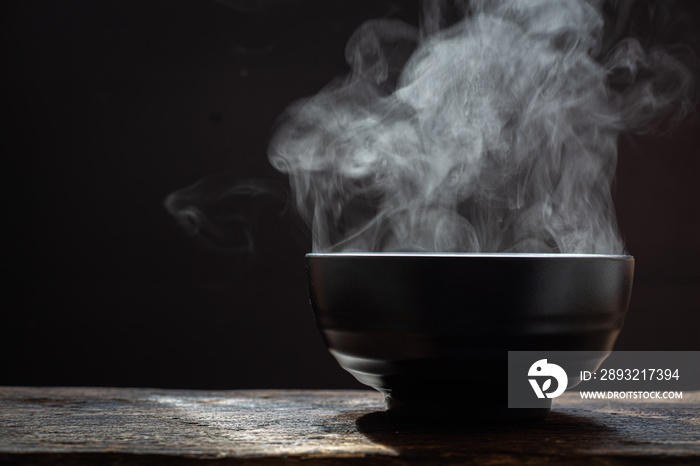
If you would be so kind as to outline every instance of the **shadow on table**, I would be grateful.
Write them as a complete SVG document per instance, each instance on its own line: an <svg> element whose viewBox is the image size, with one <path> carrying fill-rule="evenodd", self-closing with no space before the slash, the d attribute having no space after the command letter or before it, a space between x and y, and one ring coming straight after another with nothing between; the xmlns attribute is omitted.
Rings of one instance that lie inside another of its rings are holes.
<svg viewBox="0 0 700 466"><path fill-rule="evenodd" d="M400 454L420 455L438 451L451 455L473 455L480 452L492 454L500 452L504 454L559 454L574 453L586 450L588 446L598 445L615 436L615 429L585 417L553 411L543 420L528 423L524 422L505 424L488 423L470 424L455 422L445 423L433 422L400 422L389 419L385 412L372 412L356 419L356 426L359 432L373 442L392 448Z"/></svg>

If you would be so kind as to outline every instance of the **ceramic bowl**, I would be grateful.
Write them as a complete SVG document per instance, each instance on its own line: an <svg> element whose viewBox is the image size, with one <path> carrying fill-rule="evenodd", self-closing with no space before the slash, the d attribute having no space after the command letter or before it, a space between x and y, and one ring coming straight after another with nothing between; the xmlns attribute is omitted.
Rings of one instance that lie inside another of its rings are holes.
<svg viewBox="0 0 700 466"><path fill-rule="evenodd" d="M622 327L631 294L634 266L634 257L623 255L379 253L329 253L306 255L307 275L312 309L326 345L339 364L361 382L383 392L389 414L412 417L456 417L500 419L542 417L552 404L549 398L541 409L507 409L507 351L610 351Z"/></svg>

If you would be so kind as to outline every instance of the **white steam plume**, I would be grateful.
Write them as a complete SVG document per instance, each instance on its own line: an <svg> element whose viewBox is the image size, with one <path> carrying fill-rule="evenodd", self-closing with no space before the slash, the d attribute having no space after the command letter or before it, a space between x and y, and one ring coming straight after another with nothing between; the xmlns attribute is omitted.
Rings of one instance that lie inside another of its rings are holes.
<svg viewBox="0 0 700 466"><path fill-rule="evenodd" d="M618 132L625 130L639 130L668 116L678 100L686 96L687 72L676 60L658 50L644 51L638 42L628 37L603 51L603 20L600 9L588 2L572 0L474 1L462 9L463 18L448 27L438 2L426 3L421 31L398 21L370 21L359 28L347 44L346 56L352 70L348 77L333 83L315 96L290 106L270 144L269 158L274 167L288 175L297 209L312 230L314 252L363 251L424 251L621 253L625 250L617 228L610 190L616 166ZM642 80L637 77L660 64L668 70L664 78ZM612 76L627 82L620 89L610 85Z"/></svg>

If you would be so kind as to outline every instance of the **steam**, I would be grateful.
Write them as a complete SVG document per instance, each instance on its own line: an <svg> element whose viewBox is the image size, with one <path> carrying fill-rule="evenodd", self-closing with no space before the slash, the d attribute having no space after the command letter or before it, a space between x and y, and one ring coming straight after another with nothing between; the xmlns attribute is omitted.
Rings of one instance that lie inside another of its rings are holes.
<svg viewBox="0 0 700 466"><path fill-rule="evenodd" d="M227 176L218 175L205 178L186 188L181 189L168 195L165 201L165 208L178 222L182 228L188 235L196 238L204 245L213 250L231 255L256 253L256 240L265 220L260 216L260 211L271 210L282 211L285 201L280 189L272 181L262 180L232 180Z"/></svg>
<svg viewBox="0 0 700 466"><path fill-rule="evenodd" d="M688 97L691 81L687 70L671 56L657 49L645 51L634 38L621 38L614 44L607 44L602 13L593 3L572 0L504 1L473 2L457 11L459 19L451 24L439 2L427 2L420 31L399 21L370 21L361 26L349 40L345 54L352 71L345 79L333 82L317 95L292 105L282 119L269 147L269 160L276 169L288 175L297 210L312 230L314 252L379 251L622 253L625 249L617 227L610 189L616 166L618 132L643 131L681 117L691 108L681 102Z"/></svg>

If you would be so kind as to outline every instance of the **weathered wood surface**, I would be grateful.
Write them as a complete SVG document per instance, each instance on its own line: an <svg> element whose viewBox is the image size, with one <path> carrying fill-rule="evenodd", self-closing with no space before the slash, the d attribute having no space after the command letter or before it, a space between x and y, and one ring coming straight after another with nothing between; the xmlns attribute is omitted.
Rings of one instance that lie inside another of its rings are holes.
<svg viewBox="0 0 700 466"><path fill-rule="evenodd" d="M700 464L700 392L685 392L681 403L618 402L582 401L573 392L557 399L550 415L541 422L513 425L398 425L386 421L380 394L369 391L294 391L284 390L226 391L196 391L145 389L0 387L0 464L205 464L276 463L335 464L339 462L362 464L472 463L483 464Z"/></svg>

